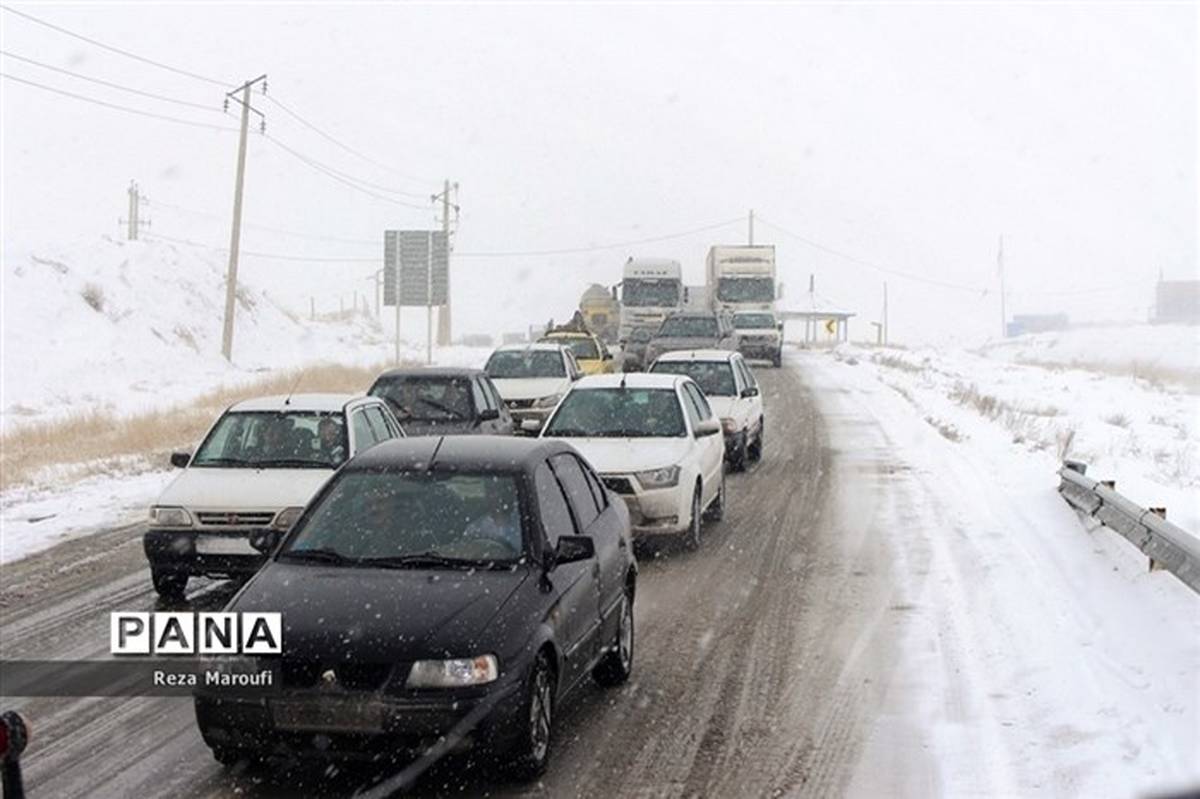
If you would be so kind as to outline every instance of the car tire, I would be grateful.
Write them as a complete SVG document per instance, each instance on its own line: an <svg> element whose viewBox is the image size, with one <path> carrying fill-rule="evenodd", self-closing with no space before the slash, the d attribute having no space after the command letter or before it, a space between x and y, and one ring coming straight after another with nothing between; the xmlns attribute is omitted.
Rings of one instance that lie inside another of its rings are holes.
<svg viewBox="0 0 1200 799"><path fill-rule="evenodd" d="M782 362L782 355L781 351L774 353L771 361L773 368L781 368Z"/></svg>
<svg viewBox="0 0 1200 799"><path fill-rule="evenodd" d="M162 597L166 599L179 600L184 598L189 576L185 574L168 573L152 569L151 573L152 581L155 591Z"/></svg>
<svg viewBox="0 0 1200 799"><path fill-rule="evenodd" d="M721 477L721 481L717 496L705 511L704 516L705 520L712 521L721 521L724 515L726 500L726 474L723 468Z"/></svg>
<svg viewBox="0 0 1200 799"><path fill-rule="evenodd" d="M729 460L731 471L740 472L746 469L748 457L748 431L743 431L739 444Z"/></svg>
<svg viewBox="0 0 1200 799"><path fill-rule="evenodd" d="M763 454L765 427L765 420L759 419L759 433L754 442L749 448L748 453L750 458L753 462L757 462L761 461Z"/></svg>
<svg viewBox="0 0 1200 799"><path fill-rule="evenodd" d="M238 748L219 746L215 746L211 748L212 755L217 762L226 767L231 767L242 761L248 761L252 759L249 752Z"/></svg>
<svg viewBox="0 0 1200 799"><path fill-rule="evenodd" d="M606 687L615 687L627 682L632 672L634 652L634 629L633 600L631 592L627 590L623 595L619 615L618 628L613 642L607 652L593 670L593 679L600 685Z"/></svg>
<svg viewBox="0 0 1200 799"><path fill-rule="evenodd" d="M685 536L684 543L688 550L695 551L699 549L701 543L702 511L702 487L697 484L692 501L692 511L688 530Z"/></svg>
<svg viewBox="0 0 1200 799"><path fill-rule="evenodd" d="M525 687L525 699L522 705L519 738L507 754L503 767L510 777L520 780L531 780L543 774L548 766L553 730L554 695L554 674L546 652L541 652L536 658Z"/></svg>

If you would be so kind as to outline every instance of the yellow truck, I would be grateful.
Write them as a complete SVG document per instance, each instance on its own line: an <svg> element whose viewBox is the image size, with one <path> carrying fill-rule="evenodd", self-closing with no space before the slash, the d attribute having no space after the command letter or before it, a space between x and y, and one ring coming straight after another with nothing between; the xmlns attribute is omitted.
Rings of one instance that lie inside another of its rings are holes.
<svg viewBox="0 0 1200 799"><path fill-rule="evenodd" d="M616 342L620 318L620 305L607 288L599 284L593 284L585 290L580 299L579 308L587 329L594 332L603 342L611 344Z"/></svg>

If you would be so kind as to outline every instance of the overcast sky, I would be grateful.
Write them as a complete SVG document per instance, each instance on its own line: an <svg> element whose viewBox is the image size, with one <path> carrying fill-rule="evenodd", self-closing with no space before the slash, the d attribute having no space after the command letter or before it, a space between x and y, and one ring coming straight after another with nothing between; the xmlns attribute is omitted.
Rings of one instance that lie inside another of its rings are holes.
<svg viewBox="0 0 1200 799"><path fill-rule="evenodd" d="M879 316L883 280L889 283L892 333L898 339L979 341L999 329L995 250L1004 234L1011 312L1067 311L1077 319L1145 318L1156 277L1197 278L1197 14L1195 5L631 6L16 4L12 7L79 33L230 86L267 72L270 96L372 162L339 148L259 96L275 140L359 180L417 195L381 195L424 206L444 177L459 182L462 211L453 270L456 332L497 331L568 315L588 281L614 283L629 254L676 257L690 282L701 283L707 246L745 241L748 208L759 213L756 241L776 244L787 305L804 305L811 273L821 300L858 312L857 334ZM116 233L131 177L150 199L154 234L227 245L237 135L123 113L6 80L2 82L3 238L9 254ZM431 212L381 201L322 174L256 135L248 157L245 223L366 243L319 240L247 227L243 248L282 255L378 257L384 228L429 227ZM74 72L219 110L225 87L128 59L1 11L3 50ZM246 256L242 274L296 307L368 289L372 263L319 264ZM168 116L233 127L233 116L121 92L4 57L3 72L74 93ZM556 256L485 257L480 254L582 247L673 234L737 218L725 227L656 243ZM882 273L862 261L954 288Z"/></svg>

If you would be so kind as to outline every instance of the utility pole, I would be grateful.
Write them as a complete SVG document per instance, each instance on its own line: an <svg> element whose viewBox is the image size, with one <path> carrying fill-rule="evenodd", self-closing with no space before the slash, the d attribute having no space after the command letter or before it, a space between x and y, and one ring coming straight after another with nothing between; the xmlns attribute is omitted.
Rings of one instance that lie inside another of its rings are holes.
<svg viewBox="0 0 1200 799"><path fill-rule="evenodd" d="M997 258L1000 287L1001 338L1006 337L1007 331L1007 321L1005 304L1006 298L1004 264L1003 237L1001 233L999 240L998 254Z"/></svg>
<svg viewBox="0 0 1200 799"><path fill-rule="evenodd" d="M459 206L451 201L451 190L457 197L458 183L453 184L447 179L444 184L442 193L431 198L434 202L441 201L441 217L442 231L446 234L448 259L452 251L450 212L453 208L456 223L458 218ZM439 346L449 346L452 340L450 290L450 276L448 267L447 272L446 302L438 308L438 331L437 338Z"/></svg>
<svg viewBox="0 0 1200 799"><path fill-rule="evenodd" d="M226 360L231 360L236 302L237 276L246 153L249 113L253 110L262 117L261 113L251 107L250 96L253 85L262 82L264 95L267 87L265 74L243 84L241 87L226 94L225 107L229 106L227 101L231 98L242 105L233 213L229 263L227 275L226 299L222 340L222 353ZM265 130L265 118L263 118L260 130ZM241 97L237 96L240 91Z"/></svg>
<svg viewBox="0 0 1200 799"><path fill-rule="evenodd" d="M750 246L754 246L754 211L752 208L749 212L749 229L748 242Z"/></svg>
<svg viewBox="0 0 1200 799"><path fill-rule="evenodd" d="M119 219L119 223L127 226L127 240L138 240L141 226L150 227L151 221L147 219L143 221L140 217L140 205L148 204L148 200L140 195L140 191L136 181L131 180L128 190L128 218Z"/></svg>

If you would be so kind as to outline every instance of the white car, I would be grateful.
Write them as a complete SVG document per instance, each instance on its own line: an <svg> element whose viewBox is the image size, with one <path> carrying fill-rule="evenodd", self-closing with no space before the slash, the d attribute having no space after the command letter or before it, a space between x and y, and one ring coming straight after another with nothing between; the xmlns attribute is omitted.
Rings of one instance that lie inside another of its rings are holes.
<svg viewBox="0 0 1200 799"><path fill-rule="evenodd" d="M722 517L725 505L724 449L720 425L698 385L683 375L628 373L585 377L573 385L542 429L542 437L564 439L574 446L600 475L603 483L626 501L635 536L678 536L690 548L699 547L703 516L716 520Z"/></svg>
<svg viewBox="0 0 1200 799"><path fill-rule="evenodd" d="M540 342L529 344L506 345L495 350L489 358L484 369L519 427L527 432L540 426L575 381L582 377L582 372L569 347L556 343Z"/></svg>
<svg viewBox="0 0 1200 799"><path fill-rule="evenodd" d="M183 468L150 509L149 529L143 539L155 590L164 597L181 598L191 575L249 576L258 569L273 539L290 528L310 499L345 460L381 441L405 435L385 401L380 398L322 394L294 395L245 400L229 407L211 427L195 453L173 452L170 463Z"/></svg>
<svg viewBox="0 0 1200 799"><path fill-rule="evenodd" d="M720 418L724 434L726 458L734 472L744 470L748 462L761 460L763 450L764 422L763 398L756 380L741 353L722 350L672 351L659 357L648 371L655 373L680 374L689 376L701 387L715 414Z"/></svg>

